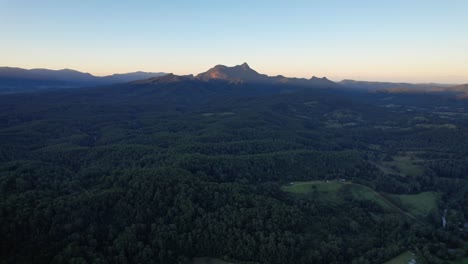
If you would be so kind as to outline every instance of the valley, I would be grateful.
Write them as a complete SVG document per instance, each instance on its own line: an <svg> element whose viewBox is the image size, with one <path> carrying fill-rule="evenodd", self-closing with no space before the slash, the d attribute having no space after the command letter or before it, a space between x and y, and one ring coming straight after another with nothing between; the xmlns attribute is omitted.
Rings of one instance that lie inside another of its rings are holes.
<svg viewBox="0 0 468 264"><path fill-rule="evenodd" d="M78 263L95 262L111 263L115 262L142 263L155 259L161 263L205 263L222 263L221 258L236 263L384 263L409 250L428 263L462 260L467 236L460 223L466 222L468 125L465 101L447 99L443 113L456 113L457 119L443 114L433 95L398 95L388 98L378 94L343 91L313 80L278 84L244 65L233 67L214 67L216 79L169 76L110 86L0 96L0 199L2 234L9 243L0 251L5 263L33 261L55 263L72 260ZM251 79L259 74L262 82L241 81L229 77L232 70L237 75L247 70ZM443 229L441 221L445 208L448 225ZM402 107L381 107L381 100ZM51 242L41 247L44 240Z"/></svg>

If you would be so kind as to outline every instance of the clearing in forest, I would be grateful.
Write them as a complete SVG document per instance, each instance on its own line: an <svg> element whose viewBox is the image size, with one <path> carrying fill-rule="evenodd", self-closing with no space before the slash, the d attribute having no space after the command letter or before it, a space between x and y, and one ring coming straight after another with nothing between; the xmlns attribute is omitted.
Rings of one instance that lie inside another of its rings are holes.
<svg viewBox="0 0 468 264"><path fill-rule="evenodd" d="M404 209L408 212L415 216L420 217L424 217L428 215L432 209L438 208L437 207L438 194L434 192L422 192L418 194L400 195L390 195L394 199L398 199Z"/></svg>
<svg viewBox="0 0 468 264"><path fill-rule="evenodd" d="M337 203L342 202L346 197L358 200L369 200L373 201L385 209L392 209L393 205L388 201L370 188L362 185L344 181L309 181L305 182L294 182L282 187L283 191L294 194L321 199L325 201Z"/></svg>
<svg viewBox="0 0 468 264"><path fill-rule="evenodd" d="M416 264L419 264L420 262L417 256L413 255L414 254L409 251L407 251L390 260L384 263L385 264L408 264L412 259L416 260Z"/></svg>

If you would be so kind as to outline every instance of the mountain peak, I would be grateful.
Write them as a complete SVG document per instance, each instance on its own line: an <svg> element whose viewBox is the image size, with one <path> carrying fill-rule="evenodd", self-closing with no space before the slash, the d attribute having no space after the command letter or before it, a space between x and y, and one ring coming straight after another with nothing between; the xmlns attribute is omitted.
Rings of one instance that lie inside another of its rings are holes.
<svg viewBox="0 0 468 264"><path fill-rule="evenodd" d="M249 65L245 62L239 66L243 67L241 68L247 69L251 69Z"/></svg>
<svg viewBox="0 0 468 264"><path fill-rule="evenodd" d="M337 84L324 77L322 78L312 77L311 79L297 78L288 78L280 75L274 77L270 77L264 74L261 74L254 70L245 62L242 64L230 67L223 65L217 65L214 67L203 73L198 74L195 78L202 81L207 81L220 80L235 83L246 83L269 84L280 84L282 85L287 84L295 86L301 86L306 87L310 86L325 87L335 87Z"/></svg>
<svg viewBox="0 0 468 264"><path fill-rule="evenodd" d="M206 81L215 79L228 81L235 82L242 82L246 81L251 82L262 80L268 76L260 74L254 70L250 68L247 63L243 63L243 64L230 67L222 65L217 65L214 67L203 73L199 74L196 78Z"/></svg>

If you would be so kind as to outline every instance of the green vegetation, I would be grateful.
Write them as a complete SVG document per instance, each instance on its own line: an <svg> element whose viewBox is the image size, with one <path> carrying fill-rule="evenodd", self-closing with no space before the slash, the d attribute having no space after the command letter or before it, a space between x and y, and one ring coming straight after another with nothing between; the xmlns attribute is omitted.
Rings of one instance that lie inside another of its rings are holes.
<svg viewBox="0 0 468 264"><path fill-rule="evenodd" d="M342 200L351 198L357 200L374 202L384 209L390 209L394 206L377 193L368 187L358 184L354 184L350 182L343 182L336 180L332 180L330 181L318 181L298 182L294 182L282 187L283 191L295 194L304 195L313 199L321 199L332 202L344 202ZM344 194L349 192L350 196Z"/></svg>
<svg viewBox="0 0 468 264"><path fill-rule="evenodd" d="M393 160L389 162L383 162L383 165L390 168L386 171L384 172L389 172L388 170L392 170L403 175L412 176L421 176L424 172L424 167L421 165L423 161L415 156L410 154L405 154L407 155L401 155L393 156L392 158Z"/></svg>
<svg viewBox="0 0 468 264"><path fill-rule="evenodd" d="M319 199L324 201L328 203L332 203L337 204L342 202L342 198L338 195L338 191L342 189L343 183L336 181L308 181L306 182L292 182L285 186L282 186L282 190L286 192L298 195L300 197L304 197L309 198L314 200Z"/></svg>
<svg viewBox="0 0 468 264"><path fill-rule="evenodd" d="M463 117L450 120L458 129L414 127L414 116L424 116L429 124L443 125L448 122L432 112L439 102L431 97L393 94L391 99L381 93L337 96L333 89L308 89L250 84L187 81L156 84L128 85L57 92L0 96L0 233L2 240L0 263L187 263L200 256L237 263L302 264L308 263L353 264L384 263L407 249L412 249L431 264L452 261L455 257L452 249L461 249L466 238L457 224L468 220L468 120ZM446 101L447 111L462 111L461 101ZM447 228L440 227L442 215L447 207ZM382 108L381 104L395 104L403 107ZM397 207L421 217L412 218ZM391 204L385 197L400 201ZM330 128L329 123L341 124Z"/></svg>
<svg viewBox="0 0 468 264"><path fill-rule="evenodd" d="M287 185L282 187L284 191L297 194L305 194L310 193L316 190L322 194L329 195L336 195L336 193L343 185L343 183L336 181L309 181L305 182L292 182Z"/></svg>
<svg viewBox="0 0 468 264"><path fill-rule="evenodd" d="M402 204L403 208L409 212L413 215L420 217L424 217L428 215L431 211L437 209L438 196L437 193L431 192L422 192L422 193L410 195L409 194L403 195L393 195L392 197L396 198Z"/></svg>
<svg viewBox="0 0 468 264"><path fill-rule="evenodd" d="M452 261L452 262L449 263L454 264L468 264L468 257L467 257L460 259Z"/></svg>
<svg viewBox="0 0 468 264"><path fill-rule="evenodd" d="M333 180L331 181L319 181L297 182L292 182L282 187L283 191L297 195L300 197L308 198L314 200L322 200L331 203L339 204L349 200L358 201L366 201L374 203L379 206L384 210L388 212L396 212L401 213L414 219L414 215L410 212L406 211L406 207L400 208L375 191L368 187L363 185L344 181Z"/></svg>

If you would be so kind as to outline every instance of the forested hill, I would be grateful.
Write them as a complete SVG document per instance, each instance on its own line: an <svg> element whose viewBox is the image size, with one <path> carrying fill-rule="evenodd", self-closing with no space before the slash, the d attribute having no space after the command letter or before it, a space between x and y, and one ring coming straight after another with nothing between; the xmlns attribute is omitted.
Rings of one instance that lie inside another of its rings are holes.
<svg viewBox="0 0 468 264"><path fill-rule="evenodd" d="M31 70L13 67L0 67L0 94L4 93L35 92L45 90L62 89L99 86L130 82L137 80L161 76L165 75L165 73L140 72L136 72L121 74L114 74L106 76L95 76L90 74L69 69L56 70L44 69L29 69Z"/></svg>
<svg viewBox="0 0 468 264"><path fill-rule="evenodd" d="M468 105L463 101L431 95L366 93L348 91L323 84L324 78L312 78L314 85L302 85L309 80L289 82L261 81L169 75L159 78L105 87L0 96L0 221L2 240L0 263L191 263L196 257L210 257L238 263L383 263L407 251L413 252L419 263L449 263L464 258L468 231L462 226L468 219ZM445 208L447 224L441 227ZM223 75L230 72L221 66Z"/></svg>

